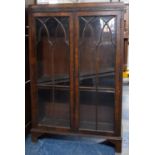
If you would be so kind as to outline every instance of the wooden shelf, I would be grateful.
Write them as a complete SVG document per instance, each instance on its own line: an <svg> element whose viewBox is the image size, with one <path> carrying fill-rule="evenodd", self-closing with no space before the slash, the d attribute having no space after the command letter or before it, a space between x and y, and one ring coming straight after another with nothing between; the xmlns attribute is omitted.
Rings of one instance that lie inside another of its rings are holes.
<svg viewBox="0 0 155 155"><path fill-rule="evenodd" d="M85 91L98 92L104 92L111 93L115 93L115 89L114 88L106 87L98 87L100 88L92 87L79 87L80 92L81 91Z"/></svg>
<svg viewBox="0 0 155 155"><path fill-rule="evenodd" d="M49 117L45 117L40 120L38 125L40 126L44 126L59 127L69 127L70 126L70 122L68 120L62 119L54 119Z"/></svg>
<svg viewBox="0 0 155 155"><path fill-rule="evenodd" d="M65 76L58 76L54 77L54 79L51 78L53 77L48 76L44 76L38 79L37 83L40 84L55 85L53 84L57 85L55 84L67 83L68 81L68 84L70 80L69 77L64 75ZM80 82L82 80L92 79L96 77L96 74L90 73L92 74L88 73L82 73L79 77ZM107 70L103 72L98 74L98 78L100 78L110 76L114 76L114 70L112 69L108 69L110 70Z"/></svg>
<svg viewBox="0 0 155 155"><path fill-rule="evenodd" d="M96 89L96 87L79 87L79 91L83 91L94 92L104 92L111 93L115 93L115 89L114 88L106 87L100 87ZM59 90L57 89L62 90L69 90L70 88L70 86L62 85L49 85L43 84L39 84L37 85L39 89L52 89L53 88Z"/></svg>
<svg viewBox="0 0 155 155"><path fill-rule="evenodd" d="M94 123L90 121L91 122L86 121L82 121L80 124L80 128L81 130L85 129L86 131L86 129L98 131L113 131L114 129L114 125L112 123L106 122L98 122L97 128L96 129L96 125L95 121Z"/></svg>
<svg viewBox="0 0 155 155"><path fill-rule="evenodd" d="M43 89L52 89L53 88L63 90L69 90L70 88L70 86L62 85L49 85L43 84L39 84L37 85L40 90L40 88Z"/></svg>

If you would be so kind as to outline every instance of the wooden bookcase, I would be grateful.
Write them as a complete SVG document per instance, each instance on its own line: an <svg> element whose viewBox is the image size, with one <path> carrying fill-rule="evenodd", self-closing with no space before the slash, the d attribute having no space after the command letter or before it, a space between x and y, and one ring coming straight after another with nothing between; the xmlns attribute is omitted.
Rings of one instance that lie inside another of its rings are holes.
<svg viewBox="0 0 155 155"><path fill-rule="evenodd" d="M80 135L83 136L96 136L101 137L114 144L119 153L121 150L121 110L122 88L123 52L123 21L124 3L75 3L73 4L36 5L29 6L29 48L31 89L32 117L32 140L36 141L38 137L44 134Z"/></svg>

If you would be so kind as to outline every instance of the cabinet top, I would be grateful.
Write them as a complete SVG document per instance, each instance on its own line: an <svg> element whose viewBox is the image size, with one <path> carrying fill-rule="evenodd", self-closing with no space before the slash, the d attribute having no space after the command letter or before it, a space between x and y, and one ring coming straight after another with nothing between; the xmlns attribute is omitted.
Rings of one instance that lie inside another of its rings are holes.
<svg viewBox="0 0 155 155"><path fill-rule="evenodd" d="M122 2L113 3L107 2L96 2L94 3L73 3L57 4L46 4L30 5L29 7L29 11L32 12L55 12L62 11L66 12L67 11L94 11L92 10L96 11L99 10L97 11L108 10L124 10L125 4Z"/></svg>

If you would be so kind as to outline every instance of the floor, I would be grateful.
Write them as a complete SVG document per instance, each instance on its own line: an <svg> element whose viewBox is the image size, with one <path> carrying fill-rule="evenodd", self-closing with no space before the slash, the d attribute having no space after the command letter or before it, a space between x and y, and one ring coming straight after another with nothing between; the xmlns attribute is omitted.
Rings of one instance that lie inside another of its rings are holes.
<svg viewBox="0 0 155 155"><path fill-rule="evenodd" d="M122 108L122 134L123 140L122 149L122 153L117 153L114 155L129 155L129 87L127 83L125 85L124 83L123 89ZM30 134L26 141L26 147L28 147L28 145L34 146L33 145L32 143L31 145L31 141ZM94 141L98 142L97 141L99 142L101 140L97 139ZM89 137L89 141L91 140Z"/></svg>
<svg viewBox="0 0 155 155"><path fill-rule="evenodd" d="M116 155L129 155L129 87L128 85L124 85L123 88L123 95L122 102L123 100L122 104L123 102L122 107L122 130L123 140L122 149L122 153L116 153Z"/></svg>

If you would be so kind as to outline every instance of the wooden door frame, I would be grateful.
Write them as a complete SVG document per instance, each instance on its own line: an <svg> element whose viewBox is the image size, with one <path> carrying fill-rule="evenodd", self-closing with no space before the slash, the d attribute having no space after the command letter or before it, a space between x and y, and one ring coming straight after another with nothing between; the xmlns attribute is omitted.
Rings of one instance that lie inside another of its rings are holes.
<svg viewBox="0 0 155 155"><path fill-rule="evenodd" d="M37 94L38 90L37 85L37 58L35 52L36 54L35 39L36 41L35 34L36 34L35 27L35 17L69 17L69 41L70 57L69 66L70 70L69 74L70 82L70 101L69 105L70 109L70 129L60 127L62 129L60 130L65 130L67 131L71 129L72 130L74 130L74 116L73 118L74 112L74 79L73 75L74 71L74 66L73 47L74 49L73 40L73 17L72 13L64 12L58 13L53 12L43 13L31 13L31 9L29 12L29 22L30 26L29 33L30 38L29 41L29 47L30 53L29 57L30 63L30 70L31 88L31 97L32 105L31 103L32 122L32 130L33 132L34 128L47 128L38 126L38 109ZM59 127L54 127L52 128L58 130L59 130Z"/></svg>
<svg viewBox="0 0 155 155"><path fill-rule="evenodd" d="M123 14L119 11L90 11L88 12L83 11L75 13L75 35L74 39L75 49L75 103L76 109L75 113L76 117L75 123L76 125L76 129L79 129L80 119L80 114L79 91L79 54L78 56L79 50L78 44L79 40L79 22L78 17L81 16L97 16L108 15L112 15L116 16L116 37L117 35L116 42L116 50L115 76L115 107L114 132L105 131L101 132L97 131L83 130L80 129L79 131L86 133L92 133L99 134L120 136L121 134L121 119L122 107L121 103L122 89L122 75L123 69L122 71L123 59L122 61L123 53L123 39L121 40L122 35L123 37Z"/></svg>

